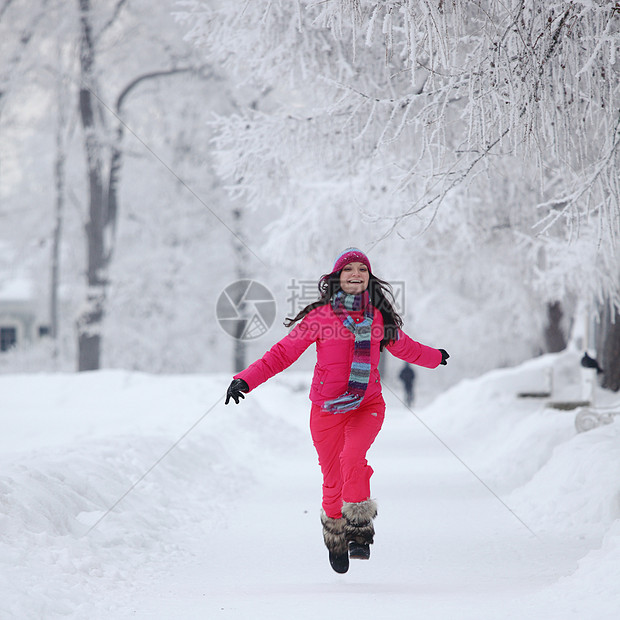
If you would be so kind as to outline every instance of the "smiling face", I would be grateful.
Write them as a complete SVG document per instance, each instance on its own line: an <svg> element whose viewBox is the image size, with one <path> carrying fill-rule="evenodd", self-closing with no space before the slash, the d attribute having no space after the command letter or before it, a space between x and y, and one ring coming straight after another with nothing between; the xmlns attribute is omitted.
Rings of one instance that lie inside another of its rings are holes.
<svg viewBox="0 0 620 620"><path fill-rule="evenodd" d="M369 280L369 272L368 268L364 263L358 262L351 262L343 267L340 276L340 286L345 293L350 294L358 294L363 292L367 289Z"/></svg>

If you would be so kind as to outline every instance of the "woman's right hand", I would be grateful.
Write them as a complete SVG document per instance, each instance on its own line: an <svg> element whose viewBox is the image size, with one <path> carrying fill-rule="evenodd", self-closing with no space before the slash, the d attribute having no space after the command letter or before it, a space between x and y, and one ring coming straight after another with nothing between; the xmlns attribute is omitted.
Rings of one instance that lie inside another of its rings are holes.
<svg viewBox="0 0 620 620"><path fill-rule="evenodd" d="M246 393L249 391L249 387L247 383L242 379L233 379L227 390L225 404L227 405L232 397L236 405L238 404L240 399L245 399L244 392Z"/></svg>

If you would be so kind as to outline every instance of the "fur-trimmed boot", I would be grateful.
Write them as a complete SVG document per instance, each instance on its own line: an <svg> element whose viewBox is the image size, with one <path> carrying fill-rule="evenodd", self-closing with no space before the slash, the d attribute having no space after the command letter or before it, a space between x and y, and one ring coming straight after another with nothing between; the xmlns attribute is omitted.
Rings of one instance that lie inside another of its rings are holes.
<svg viewBox="0 0 620 620"><path fill-rule="evenodd" d="M345 535L345 521L343 518L335 519L327 516L323 509L321 510L321 521L323 528L323 536L325 544L329 552L329 558L330 564L333 570L338 573L346 573L349 568L349 556L346 536Z"/></svg>
<svg viewBox="0 0 620 620"><path fill-rule="evenodd" d="M374 541L374 526L373 521L377 514L377 505L375 501L370 499L365 501L353 503L345 502L343 504L342 512L345 523L345 537L349 546L349 557L353 559L370 559L370 546Z"/></svg>

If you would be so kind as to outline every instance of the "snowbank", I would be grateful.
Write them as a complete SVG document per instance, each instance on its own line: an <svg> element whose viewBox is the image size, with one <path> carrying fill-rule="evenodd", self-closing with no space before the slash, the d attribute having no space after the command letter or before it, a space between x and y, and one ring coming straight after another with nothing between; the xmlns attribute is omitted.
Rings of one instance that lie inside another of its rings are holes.
<svg viewBox="0 0 620 620"><path fill-rule="evenodd" d="M575 410L559 410L547 406L548 402L563 401L569 396L578 399L579 355L569 352L537 358L516 368L494 371L477 380L464 382L439 398L423 412L422 419L454 448L455 452L497 492L508 496L508 503L533 524L535 529L602 537L613 521L620 517L619 493L620 489L620 424L616 423L579 434L575 428ZM555 378L552 395L542 398L522 398L523 389L532 384L539 390L541 382L546 383L550 370ZM598 400L613 400L613 394L597 392Z"/></svg>
<svg viewBox="0 0 620 620"><path fill-rule="evenodd" d="M620 540L620 416L614 423L580 434L575 429L575 411L558 410L545 406L547 402L579 397L579 355L572 352L538 358L516 368L494 371L477 380L463 382L439 398L420 415L421 419L464 460L541 539L555 537L564 541L567 546L583 545L585 551L595 548L582 559L576 572L564 578L552 588L559 600L573 601L574 608L586 610L595 597L610 602L616 614L620 607L620 596L616 581ZM517 395L527 386L537 389L548 382L549 370L555 379L555 389L550 397L541 399L521 398ZM595 398L598 405L620 404L620 396L596 390Z"/></svg>
<svg viewBox="0 0 620 620"><path fill-rule="evenodd" d="M0 408L3 430L0 436L0 571L4 577L0 589L0 618L50 618L73 614L77 617L92 617L98 601L105 600L106 615L126 607L128 597L162 570L187 556L187 538L204 537L221 527L241 494L255 482L249 462L263 459L260 448L268 434L272 444L278 441L270 415L221 409L222 395L228 378L208 377L159 377L117 371L66 375L25 375L0 377Z"/></svg>

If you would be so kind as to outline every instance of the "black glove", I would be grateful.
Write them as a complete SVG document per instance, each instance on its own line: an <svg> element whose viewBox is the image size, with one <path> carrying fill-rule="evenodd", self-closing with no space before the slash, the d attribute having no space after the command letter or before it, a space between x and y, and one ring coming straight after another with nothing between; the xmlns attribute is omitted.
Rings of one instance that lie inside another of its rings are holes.
<svg viewBox="0 0 620 620"><path fill-rule="evenodd" d="M450 356L447 352L447 351L443 349L439 349L440 353L441 351L442 359L439 365L447 365L447 360Z"/></svg>
<svg viewBox="0 0 620 620"><path fill-rule="evenodd" d="M227 390L226 398L225 403L227 405L232 397L236 405L238 404L240 399L245 399L243 392L249 392L249 387L247 383L242 379L233 379Z"/></svg>

